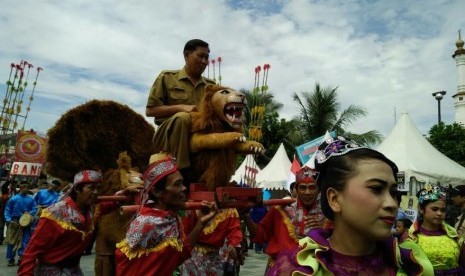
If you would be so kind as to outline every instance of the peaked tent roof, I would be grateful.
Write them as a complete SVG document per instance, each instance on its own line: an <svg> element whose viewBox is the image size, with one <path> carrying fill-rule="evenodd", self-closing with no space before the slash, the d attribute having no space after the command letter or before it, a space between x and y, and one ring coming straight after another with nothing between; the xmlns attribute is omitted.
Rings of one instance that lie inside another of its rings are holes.
<svg viewBox="0 0 465 276"><path fill-rule="evenodd" d="M232 176L230 181L235 181L238 183L243 183L245 182L246 172L246 166L248 166L257 169L258 173L262 170L260 169L255 161L254 157L252 154L248 154L244 160L235 172L236 173Z"/></svg>
<svg viewBox="0 0 465 276"><path fill-rule="evenodd" d="M260 187L267 189L286 189L286 183L288 179L291 166L291 162L288 157L283 144L281 144L272 159L269 163L257 176L257 182Z"/></svg>
<svg viewBox="0 0 465 276"><path fill-rule="evenodd" d="M465 167L463 167L440 152L425 139L407 113L403 113L399 119L392 131L380 145L377 149L397 164L399 171L404 171L407 179L413 176L419 181L426 182L457 185L462 184L465 180Z"/></svg>

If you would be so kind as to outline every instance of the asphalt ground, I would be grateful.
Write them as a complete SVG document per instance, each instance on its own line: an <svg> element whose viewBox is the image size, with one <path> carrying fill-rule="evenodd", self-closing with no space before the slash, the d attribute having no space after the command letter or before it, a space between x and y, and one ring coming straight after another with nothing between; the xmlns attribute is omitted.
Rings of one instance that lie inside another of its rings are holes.
<svg viewBox="0 0 465 276"><path fill-rule="evenodd" d="M250 249L246 258L244 266L241 267L240 271L240 275L249 276L259 276L264 275L267 259L267 255L262 253L258 254L252 249ZM0 276L12 276L17 274L17 266L13 267L8 267L6 257L6 247L8 247L4 244L0 246ZM81 268L86 276L94 275L94 263L95 255L93 251L92 254L87 256L82 256L81 261Z"/></svg>

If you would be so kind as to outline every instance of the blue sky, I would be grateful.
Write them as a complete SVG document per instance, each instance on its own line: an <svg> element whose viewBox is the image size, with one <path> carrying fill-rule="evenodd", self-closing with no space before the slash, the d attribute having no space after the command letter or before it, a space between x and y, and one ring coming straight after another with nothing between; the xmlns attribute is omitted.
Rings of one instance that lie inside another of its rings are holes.
<svg viewBox="0 0 465 276"><path fill-rule="evenodd" d="M387 136L394 125L394 109L399 117L402 112L408 112L421 131L425 134L437 120L437 103L431 95L435 91L446 90L447 94L441 104L443 121L451 124L454 119L453 95L457 88L457 75L455 62L451 57L454 51L459 29L465 30L465 0L389 1L367 1L259 0L255 1L211 0L194 1L170 0L146 1L39 1L27 0L10 2L7 8L0 9L0 81L0 94L4 95L11 63L19 63L22 59L42 68L26 127L46 132L64 112L91 99L106 99L121 102L143 115L148 92L155 77L163 69L178 69L183 66L182 49L186 41L192 38L200 38L210 42L211 58L222 57L222 84L239 89L253 87L254 67L267 63L271 65L268 84L271 92L284 106L279 115L288 119L297 115L298 105L292 101L292 93L312 90L317 81L323 86L338 87L342 107L357 103L367 109L369 115L350 126L353 132L363 132L375 129Z"/></svg>

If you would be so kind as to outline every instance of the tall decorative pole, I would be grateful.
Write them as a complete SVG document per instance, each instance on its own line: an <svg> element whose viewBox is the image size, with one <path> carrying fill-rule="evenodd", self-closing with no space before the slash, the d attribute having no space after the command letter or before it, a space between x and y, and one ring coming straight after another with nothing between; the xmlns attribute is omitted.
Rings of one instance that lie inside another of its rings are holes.
<svg viewBox="0 0 465 276"><path fill-rule="evenodd" d="M208 63L206 67L206 73L204 72L204 77L206 75L206 77L210 79L210 67L212 67L212 69L211 70L213 75L211 79L216 83L219 85L221 85L222 77L221 72L221 68L222 58L220 57L216 58L214 58L210 60L208 60ZM218 80L216 77L216 62L218 65Z"/></svg>
<svg viewBox="0 0 465 276"><path fill-rule="evenodd" d="M250 112L250 122L248 132L248 138L255 141L261 141L263 133L262 132L262 127L266 106L265 98L268 87L267 83L268 79L268 72L270 68L270 64L263 64L263 75L261 78L262 67L260 66L255 67L255 72L254 87L252 91L252 106ZM245 181L248 186L252 187L256 187L256 177L258 170L255 163L251 160L246 160L246 166Z"/></svg>
<svg viewBox="0 0 465 276"><path fill-rule="evenodd" d="M23 123L22 130L24 130L26 121L28 116L29 112L31 109L30 107L32 102L34 98L33 99L34 92L36 87L39 74L43 69L40 67L38 67L37 70L37 72L35 80L33 84L33 88L31 94L29 98L29 102L27 108L26 107L26 112Z"/></svg>
<svg viewBox="0 0 465 276"><path fill-rule="evenodd" d="M0 126L3 126L4 119L6 118L5 113L6 115L6 111L8 100L10 97L10 93L12 93L12 88L16 79L16 77L15 76L12 81L12 77L12 73L14 69L16 70L16 67L14 63L11 63L10 68L10 72L8 80L6 83L6 92L4 100L3 98L2 112L1 110L0 121ZM16 71L15 73L16 76Z"/></svg>
<svg viewBox="0 0 465 276"><path fill-rule="evenodd" d="M21 116L23 100L28 84L28 79L30 71L30 69L34 67L31 63L30 65L27 61L24 61L23 66L23 71L27 66L27 71L25 80L22 87L20 89L19 99L15 109L15 113L14 114L15 118L13 124L13 130L17 129L18 123L18 117ZM24 122L25 124L25 119Z"/></svg>
<svg viewBox="0 0 465 276"><path fill-rule="evenodd" d="M18 80L22 70L20 65L18 64L12 64L14 63L10 64L14 67L14 72L15 70L14 76L12 81L11 79L11 75L9 81L7 81L7 89L5 97L3 101L3 104L1 116L2 120L1 122L2 130L2 134L6 134L9 131L10 121L11 102L13 95L16 91L16 81ZM21 61L22 65L23 61Z"/></svg>
<svg viewBox="0 0 465 276"><path fill-rule="evenodd" d="M221 73L221 66L222 58L220 57L217 58L218 62L218 68L219 68L218 72L219 70L218 75L218 84L221 85L222 78Z"/></svg>
<svg viewBox="0 0 465 276"><path fill-rule="evenodd" d="M19 124L18 119L19 117L24 118L23 125L23 130L29 112L34 93L37 83L39 73L43 68L37 68L36 78L33 85L33 89L29 98L29 102L26 114L24 115L21 113L23 112L22 105L24 101L25 94L27 93L28 80L30 69L34 67L32 64L23 60L18 64L11 63L11 66L9 78L7 82L7 88L3 102L2 111L0 116L1 134L3 135L15 132Z"/></svg>
<svg viewBox="0 0 465 276"><path fill-rule="evenodd" d="M216 84L215 68L215 59L212 59L211 62L213 69L213 80Z"/></svg>

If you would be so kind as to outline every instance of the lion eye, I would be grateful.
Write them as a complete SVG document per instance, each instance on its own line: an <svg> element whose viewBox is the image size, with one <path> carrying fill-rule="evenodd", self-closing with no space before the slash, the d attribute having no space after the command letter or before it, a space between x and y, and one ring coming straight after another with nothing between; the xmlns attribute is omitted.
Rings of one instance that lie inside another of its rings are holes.
<svg viewBox="0 0 465 276"><path fill-rule="evenodd" d="M224 94L228 94L231 93L227 90L222 90L221 93Z"/></svg>

